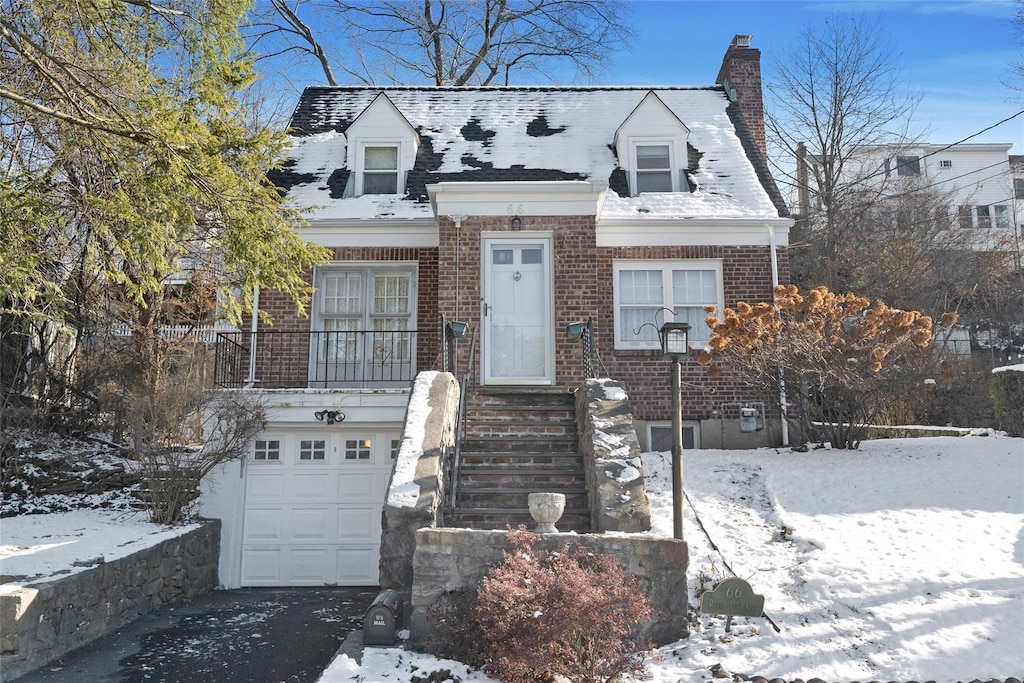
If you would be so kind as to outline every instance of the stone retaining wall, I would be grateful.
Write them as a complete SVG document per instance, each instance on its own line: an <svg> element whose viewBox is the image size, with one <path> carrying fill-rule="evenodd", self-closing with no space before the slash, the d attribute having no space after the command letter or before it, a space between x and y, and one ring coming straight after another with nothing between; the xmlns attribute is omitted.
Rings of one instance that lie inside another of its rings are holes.
<svg viewBox="0 0 1024 683"><path fill-rule="evenodd" d="M626 573L639 579L657 613L655 618L643 625L640 636L659 645L674 642L688 635L686 570L688 563L688 546L684 541L639 535L561 534L540 534L536 548L544 550L559 550L567 541L615 557ZM430 608L447 592L476 588L489 569L502 559L502 552L508 548L506 532L456 529L421 529L416 532L410 624L414 647L425 644L433 634L434 622Z"/></svg>
<svg viewBox="0 0 1024 683"><path fill-rule="evenodd" d="M31 584L0 596L0 681L8 681L40 667L64 654L130 622L156 607L197 597L210 591L217 585L218 555L220 532L220 520L209 520L197 529L132 554L56 580Z"/></svg>

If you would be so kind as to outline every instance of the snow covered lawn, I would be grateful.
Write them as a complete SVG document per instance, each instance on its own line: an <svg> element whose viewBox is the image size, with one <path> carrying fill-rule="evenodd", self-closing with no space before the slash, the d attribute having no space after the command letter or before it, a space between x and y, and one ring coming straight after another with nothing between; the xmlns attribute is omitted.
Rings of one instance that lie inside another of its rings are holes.
<svg viewBox="0 0 1024 683"><path fill-rule="evenodd" d="M710 680L715 663L732 673L790 679L818 677L828 681L904 680L948 681L1016 677L1024 675L1024 440L993 435L869 441L856 452L821 450L802 453L769 450L737 451L706 450L685 452L685 487L689 497L683 530L690 547L691 605L698 606L697 590L729 575L726 564L766 597L765 612L781 627L777 634L765 619L735 619L730 633L725 632L725 618L697 615L690 638L661 648L645 680L657 683ZM337 658L320 682L421 680L431 671L446 669L466 683L492 680L457 663L392 649L367 648L360 666L346 655ZM672 532L670 456L664 452L644 455L645 473L656 522L652 534L670 536Z"/></svg>

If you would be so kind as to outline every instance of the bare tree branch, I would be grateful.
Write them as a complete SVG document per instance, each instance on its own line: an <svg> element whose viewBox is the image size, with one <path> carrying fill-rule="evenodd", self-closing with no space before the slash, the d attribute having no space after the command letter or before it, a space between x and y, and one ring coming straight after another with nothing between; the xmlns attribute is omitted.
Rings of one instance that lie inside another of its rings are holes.
<svg viewBox="0 0 1024 683"><path fill-rule="evenodd" d="M429 83L440 86L488 85L502 74L507 85L516 76L538 75L551 80L559 80L556 70L562 65L572 66L572 79L592 79L616 49L624 45L631 35L625 21L628 6L620 0L437 0L375 0L371 2L335 0L326 11L330 24L318 29L320 36L314 35L312 16L316 9L301 0L272 0L276 15L257 24L261 31L252 35L251 47L277 53L291 49L315 56L329 83L335 82L327 60L326 35L344 43L346 60L333 66L362 83L386 82L393 84Z"/></svg>

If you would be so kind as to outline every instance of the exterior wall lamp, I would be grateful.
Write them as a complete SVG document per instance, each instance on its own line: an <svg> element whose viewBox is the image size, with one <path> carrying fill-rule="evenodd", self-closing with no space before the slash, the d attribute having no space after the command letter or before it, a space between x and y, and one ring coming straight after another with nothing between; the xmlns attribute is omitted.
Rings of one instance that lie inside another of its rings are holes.
<svg viewBox="0 0 1024 683"><path fill-rule="evenodd" d="M339 410L326 409L324 410L315 412L314 416L318 421L325 422L329 425L341 422L345 420L345 414Z"/></svg>
<svg viewBox="0 0 1024 683"><path fill-rule="evenodd" d="M512 231L519 231L522 226L522 219L518 215L512 218L511 225Z"/></svg>
<svg viewBox="0 0 1024 683"><path fill-rule="evenodd" d="M672 360L672 482L673 500L673 537L679 540L683 540L683 481L681 396L680 359L685 356L688 350L688 340L689 324L678 322L665 322L658 331L663 354Z"/></svg>
<svg viewBox="0 0 1024 683"><path fill-rule="evenodd" d="M460 338L464 338L468 335L469 327L467 323L459 321L450 321L449 326L454 337Z"/></svg>

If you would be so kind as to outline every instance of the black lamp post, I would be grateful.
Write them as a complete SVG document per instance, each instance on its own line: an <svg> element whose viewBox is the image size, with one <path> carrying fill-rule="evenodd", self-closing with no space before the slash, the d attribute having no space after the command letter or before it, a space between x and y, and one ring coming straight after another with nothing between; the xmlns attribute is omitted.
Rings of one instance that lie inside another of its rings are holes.
<svg viewBox="0 0 1024 683"><path fill-rule="evenodd" d="M676 539L683 540L683 475L680 360L688 351L688 340L689 324L678 322L665 322L659 330L660 341L663 353L672 360L672 480L673 502L673 534Z"/></svg>

